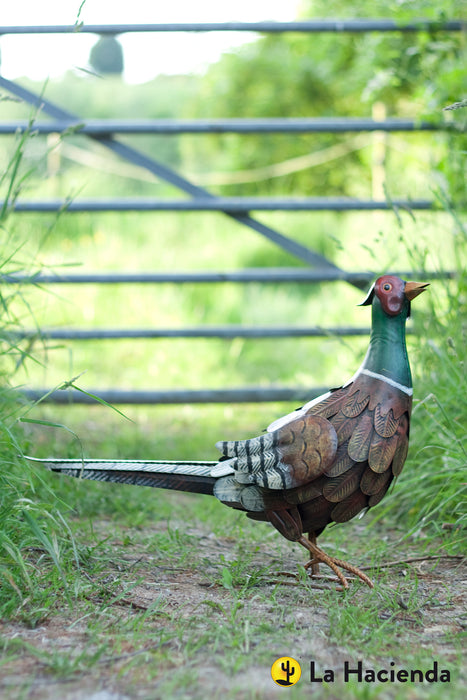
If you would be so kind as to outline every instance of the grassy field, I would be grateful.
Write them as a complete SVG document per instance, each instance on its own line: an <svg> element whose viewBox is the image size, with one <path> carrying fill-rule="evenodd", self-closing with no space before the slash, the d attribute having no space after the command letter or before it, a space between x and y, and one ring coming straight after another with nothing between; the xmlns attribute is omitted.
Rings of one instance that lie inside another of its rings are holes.
<svg viewBox="0 0 467 700"><path fill-rule="evenodd" d="M216 459L215 441L256 435L273 419L296 406L291 404L121 407L126 416L102 405L61 407L21 404L8 386L55 387L74 378L83 391L111 388L212 388L246 386L335 386L350 377L361 361L368 339L172 340L23 344L18 348L5 333L1 364L6 386L2 393L1 615L0 691L5 697L80 698L105 689L115 697L170 698L267 698L289 691L294 698L317 697L406 698L461 698L466 690L461 677L465 595L460 558L465 549L465 484L467 401L465 376L466 230L450 211L429 214L351 214L262 214L260 218L331 258L344 269L458 271L455 281L433 281L429 292L414 303L413 333L408 340L416 390L409 460L393 492L361 521L326 530L322 543L331 552L367 567L378 585L372 592L353 582L350 591L317 590L300 574L304 555L265 525L254 523L209 498L59 478L26 465L19 454L129 458ZM248 325L369 325L369 309L356 307L363 295L344 283L321 285L213 285L3 287L3 331L21 327L174 327L236 323ZM16 270L93 271L219 270L297 264L263 239L219 215L64 215L58 217L15 215L3 221L4 273ZM430 669L434 661L451 672L451 683L344 683L343 665L361 659L370 668ZM290 655L303 665L303 680L288 691L273 685L269 674L273 660ZM336 681L310 686L308 666L315 659L320 670L336 669ZM297 582L280 575L281 570L299 574Z"/></svg>

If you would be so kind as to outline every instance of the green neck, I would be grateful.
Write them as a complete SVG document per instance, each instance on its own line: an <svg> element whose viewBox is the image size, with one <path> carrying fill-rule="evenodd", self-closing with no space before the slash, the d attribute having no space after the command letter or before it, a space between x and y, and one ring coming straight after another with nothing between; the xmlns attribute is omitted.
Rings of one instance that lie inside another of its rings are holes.
<svg viewBox="0 0 467 700"><path fill-rule="evenodd" d="M383 310L377 297L375 296L372 303L372 328L368 351L360 369L364 369L381 375L408 388L412 387L412 381L405 340L405 326L410 304L406 302L402 312L395 316L389 316Z"/></svg>

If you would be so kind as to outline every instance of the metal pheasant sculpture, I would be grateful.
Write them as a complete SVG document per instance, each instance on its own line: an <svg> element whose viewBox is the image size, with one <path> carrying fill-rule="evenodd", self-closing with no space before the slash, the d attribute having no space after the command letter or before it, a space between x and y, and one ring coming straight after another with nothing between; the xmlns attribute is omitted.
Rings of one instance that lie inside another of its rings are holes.
<svg viewBox="0 0 467 700"><path fill-rule="evenodd" d="M400 474L407 455L412 396L412 381L405 340L405 324L410 312L410 302L429 285L404 281L393 275L384 275L375 282L362 305L372 305L372 326L369 348L361 366L347 383L311 401L296 411L273 422L261 436L241 441L224 441L216 444L222 455L220 462L165 462L159 461L119 462L108 460L40 460L51 470L82 478L162 488L215 495L223 504L245 511L253 520L268 521L287 539L298 542L310 552L312 559L306 566L315 575L320 562L329 566L346 589L349 584L341 569L348 571L372 586L370 579L356 567L326 554L316 543L317 536L332 522L342 523L380 502L394 478Z"/></svg>

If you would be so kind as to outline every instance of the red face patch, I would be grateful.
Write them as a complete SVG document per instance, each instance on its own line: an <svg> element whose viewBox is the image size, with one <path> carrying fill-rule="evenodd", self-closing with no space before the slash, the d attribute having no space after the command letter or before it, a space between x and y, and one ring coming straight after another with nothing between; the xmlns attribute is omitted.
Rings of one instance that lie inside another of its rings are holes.
<svg viewBox="0 0 467 700"><path fill-rule="evenodd" d="M375 293L380 301L383 309L387 314L393 316L400 313L405 299L404 289L405 287L405 282L396 276L388 275L384 275L377 280L375 284Z"/></svg>

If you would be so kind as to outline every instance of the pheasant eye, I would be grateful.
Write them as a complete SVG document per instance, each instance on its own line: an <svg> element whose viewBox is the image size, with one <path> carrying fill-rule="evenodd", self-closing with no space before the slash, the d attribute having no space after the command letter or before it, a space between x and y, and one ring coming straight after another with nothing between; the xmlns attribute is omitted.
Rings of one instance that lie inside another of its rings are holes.
<svg viewBox="0 0 467 700"><path fill-rule="evenodd" d="M385 283L383 286L383 290L386 291L390 291L392 289L392 285L389 283Z"/></svg>

